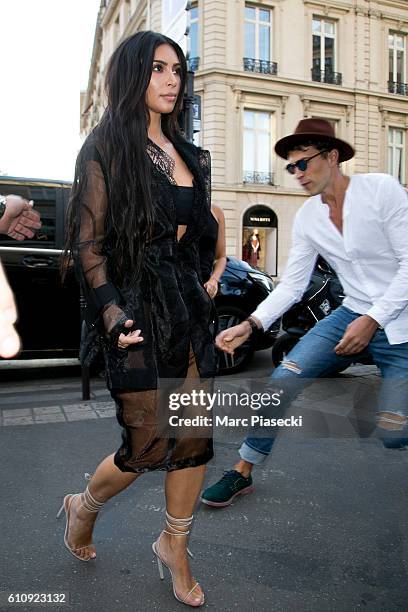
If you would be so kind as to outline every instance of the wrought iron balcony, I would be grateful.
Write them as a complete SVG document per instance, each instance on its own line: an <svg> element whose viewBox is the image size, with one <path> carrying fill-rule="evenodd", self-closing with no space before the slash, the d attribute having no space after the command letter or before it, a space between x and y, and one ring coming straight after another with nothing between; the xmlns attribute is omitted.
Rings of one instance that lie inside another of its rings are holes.
<svg viewBox="0 0 408 612"><path fill-rule="evenodd" d="M244 71L261 73L264 74L277 75L277 63L265 60L261 60L250 58L245 58L244 56L243 61Z"/></svg>
<svg viewBox="0 0 408 612"><path fill-rule="evenodd" d="M315 68L311 69L312 80L318 82L337 85L342 85L342 73L334 72L330 70L323 71Z"/></svg>
<svg viewBox="0 0 408 612"><path fill-rule="evenodd" d="M269 172L249 171L244 171L243 176L243 182L253 184L274 185L274 177L273 173Z"/></svg>
<svg viewBox="0 0 408 612"><path fill-rule="evenodd" d="M192 57L188 59L188 64L189 70L193 71L194 72L198 70L199 64L199 57Z"/></svg>
<svg viewBox="0 0 408 612"><path fill-rule="evenodd" d="M408 96L408 84L402 83L400 82L388 81L388 92L396 94Z"/></svg>

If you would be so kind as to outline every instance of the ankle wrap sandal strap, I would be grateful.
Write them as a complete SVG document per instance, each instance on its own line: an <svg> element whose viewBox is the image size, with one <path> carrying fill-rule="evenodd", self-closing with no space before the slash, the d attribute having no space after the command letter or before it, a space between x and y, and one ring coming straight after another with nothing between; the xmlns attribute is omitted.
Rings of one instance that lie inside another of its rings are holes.
<svg viewBox="0 0 408 612"><path fill-rule="evenodd" d="M194 515L186 518L178 518L172 517L166 510L166 523L167 527L174 531L169 531L166 529L163 530L164 533L175 536L185 536L189 535L190 531L189 527L190 527L193 521ZM186 527L186 530L182 529Z"/></svg>
<svg viewBox="0 0 408 612"><path fill-rule="evenodd" d="M105 502L100 502L95 499L90 492L88 484L85 490L81 495L81 503L83 508L90 512L99 512L103 506Z"/></svg>

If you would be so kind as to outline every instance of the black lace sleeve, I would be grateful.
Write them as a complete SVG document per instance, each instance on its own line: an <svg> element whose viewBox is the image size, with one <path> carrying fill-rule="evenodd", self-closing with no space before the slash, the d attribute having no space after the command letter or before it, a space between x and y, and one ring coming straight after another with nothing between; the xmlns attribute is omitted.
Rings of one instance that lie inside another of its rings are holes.
<svg viewBox="0 0 408 612"><path fill-rule="evenodd" d="M207 150L200 149L198 158L199 160L199 165L201 169L204 179L206 195L206 202L208 209L211 209L211 156L209 151Z"/></svg>
<svg viewBox="0 0 408 612"><path fill-rule="evenodd" d="M75 221L76 229L73 252L76 270L87 303L88 313L87 322L94 325L102 323L106 333L110 334L115 326L123 324L126 318L122 309L123 301L120 292L111 282L108 275L107 257L104 253L104 245L109 202L108 201L107 174L103 166L102 158L95 146L85 145L80 153L77 162L75 179L70 204Z"/></svg>

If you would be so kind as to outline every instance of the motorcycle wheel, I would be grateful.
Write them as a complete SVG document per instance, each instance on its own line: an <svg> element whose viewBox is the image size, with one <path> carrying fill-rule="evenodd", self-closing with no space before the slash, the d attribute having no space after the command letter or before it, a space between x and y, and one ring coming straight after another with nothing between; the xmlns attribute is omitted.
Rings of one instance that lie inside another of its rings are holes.
<svg viewBox="0 0 408 612"><path fill-rule="evenodd" d="M219 364L218 375L234 374L245 369L252 359L254 352L251 342L248 340L235 350L234 355L230 355L219 350ZM237 325L247 318L247 314L243 311L233 306L224 306L217 309L218 319L218 333L236 325Z"/></svg>
<svg viewBox="0 0 408 612"><path fill-rule="evenodd" d="M278 367L282 361L287 355L294 347L300 339L286 333L277 338L272 348L272 361L274 366Z"/></svg>

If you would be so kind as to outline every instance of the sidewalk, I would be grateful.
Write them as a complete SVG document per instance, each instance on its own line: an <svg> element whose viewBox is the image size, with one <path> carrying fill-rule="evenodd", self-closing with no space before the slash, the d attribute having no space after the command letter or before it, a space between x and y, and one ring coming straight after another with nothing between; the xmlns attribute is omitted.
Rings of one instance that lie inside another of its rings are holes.
<svg viewBox="0 0 408 612"><path fill-rule="evenodd" d="M251 610L255 612L347 612L364 609L375 612L405 611L408 598L408 538L407 487L408 451L387 451L375 440L354 438L348 440L279 438L268 462L255 471L255 493L239 499L227 509L215 510L200 505L191 538L193 572L207 594L204 608L222 612ZM71 385L51 380L47 390L31 380L24 392L0 386L0 403L9 402L6 411L28 410L32 413L15 417L33 419L27 425L6 423L0 428L2 477L0 508L2 543L2 591L69 593L69 606L15 606L15 610L66 610L113 612L169 612L187 609L173 599L169 576L161 583L150 546L164 524L163 473L146 474L105 506L98 521L94 539L98 553L96 562L80 563L62 545L64 522L54 518L65 494L85 488L84 472L92 473L99 461L118 447L121 434L114 417L98 415L99 406L108 401L102 382L93 386L94 398L81 409ZM206 481L211 484L235 463L240 437L239 433L215 444L216 458L209 464ZM40 414L37 409L48 400L62 412ZM64 422L39 422L39 416L63 414Z"/></svg>

